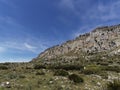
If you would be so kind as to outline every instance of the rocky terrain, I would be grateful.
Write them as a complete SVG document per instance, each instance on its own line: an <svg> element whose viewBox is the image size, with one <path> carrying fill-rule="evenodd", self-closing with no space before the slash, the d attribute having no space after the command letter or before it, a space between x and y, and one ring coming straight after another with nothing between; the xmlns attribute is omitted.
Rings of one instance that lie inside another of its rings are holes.
<svg viewBox="0 0 120 90"><path fill-rule="evenodd" d="M111 26L99 27L92 31L88 33L81 35L73 40L70 40L60 45L59 45L49 48L43 52L35 59L32 61L37 61L37 62L41 60L42 62L42 60L47 61L47 63L53 62L52 61L53 59L57 59L60 58L62 63L62 61L63 59L68 60L72 59L81 58L87 59L89 56L89 58L93 56L93 54L100 53L104 52L105 53L109 56L110 55L115 55L113 54L119 55L120 53L120 25L114 25L116 26Z"/></svg>

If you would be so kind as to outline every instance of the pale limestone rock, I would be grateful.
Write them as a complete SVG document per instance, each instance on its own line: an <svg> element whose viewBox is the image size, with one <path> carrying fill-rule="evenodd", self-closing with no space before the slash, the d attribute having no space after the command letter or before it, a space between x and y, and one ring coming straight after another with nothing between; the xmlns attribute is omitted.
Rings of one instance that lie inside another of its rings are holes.
<svg viewBox="0 0 120 90"><path fill-rule="evenodd" d="M120 49L118 49L120 46L120 25L114 25L116 26L111 26L99 27L92 31L92 32L82 35L81 35L75 39L73 40L68 41L60 45L55 46L46 50L39 55L38 58L46 59L47 60L56 58L60 56L65 57L67 59L74 59L78 57L79 56L74 56L77 55L76 53L80 54L84 52L90 53L108 51L112 51L107 54L118 54L120 51ZM69 57L71 58L68 58Z"/></svg>

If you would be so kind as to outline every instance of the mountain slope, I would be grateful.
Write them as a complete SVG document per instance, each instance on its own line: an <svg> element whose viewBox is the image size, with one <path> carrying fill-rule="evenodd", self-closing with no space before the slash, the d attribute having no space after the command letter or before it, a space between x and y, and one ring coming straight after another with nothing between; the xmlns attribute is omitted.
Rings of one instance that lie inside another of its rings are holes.
<svg viewBox="0 0 120 90"><path fill-rule="evenodd" d="M92 31L92 32L81 35L75 39L74 40L70 40L60 45L55 46L48 49L43 52L34 60L32 61L37 61L39 59L50 60L58 58L71 59L82 57L84 56L82 55L89 56L95 53L106 52L108 55L119 54L120 50L120 25L114 25L116 26L111 26L99 27Z"/></svg>

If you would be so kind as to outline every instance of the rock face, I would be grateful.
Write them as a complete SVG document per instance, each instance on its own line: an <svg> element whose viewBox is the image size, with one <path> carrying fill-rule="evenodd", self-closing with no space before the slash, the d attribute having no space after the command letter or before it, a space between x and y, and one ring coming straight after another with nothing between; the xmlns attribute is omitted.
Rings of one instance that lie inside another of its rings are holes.
<svg viewBox="0 0 120 90"><path fill-rule="evenodd" d="M66 42L61 45L55 46L46 50L40 54L37 58L38 59L42 58L43 59L47 59L47 60L62 56L66 57L70 54L69 58L71 55L74 59L74 57L76 54L84 53L82 52L87 53L91 53L104 52L108 52L114 54L118 54L120 51L120 25L114 25L116 26L111 26L99 27L92 31L92 32L84 34L85 35L80 35L80 36L73 40L70 40Z"/></svg>

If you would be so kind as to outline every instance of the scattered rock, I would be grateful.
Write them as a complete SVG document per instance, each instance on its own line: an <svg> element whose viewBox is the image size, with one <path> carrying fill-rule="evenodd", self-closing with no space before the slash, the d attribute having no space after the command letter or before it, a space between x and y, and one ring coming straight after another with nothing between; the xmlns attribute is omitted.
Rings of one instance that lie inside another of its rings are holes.
<svg viewBox="0 0 120 90"><path fill-rule="evenodd" d="M0 85L1 87L10 88L11 88L11 86L10 82L6 81L7 82L2 82Z"/></svg>
<svg viewBox="0 0 120 90"><path fill-rule="evenodd" d="M97 82L97 86L99 86L100 88L101 84L100 82L99 82Z"/></svg>

